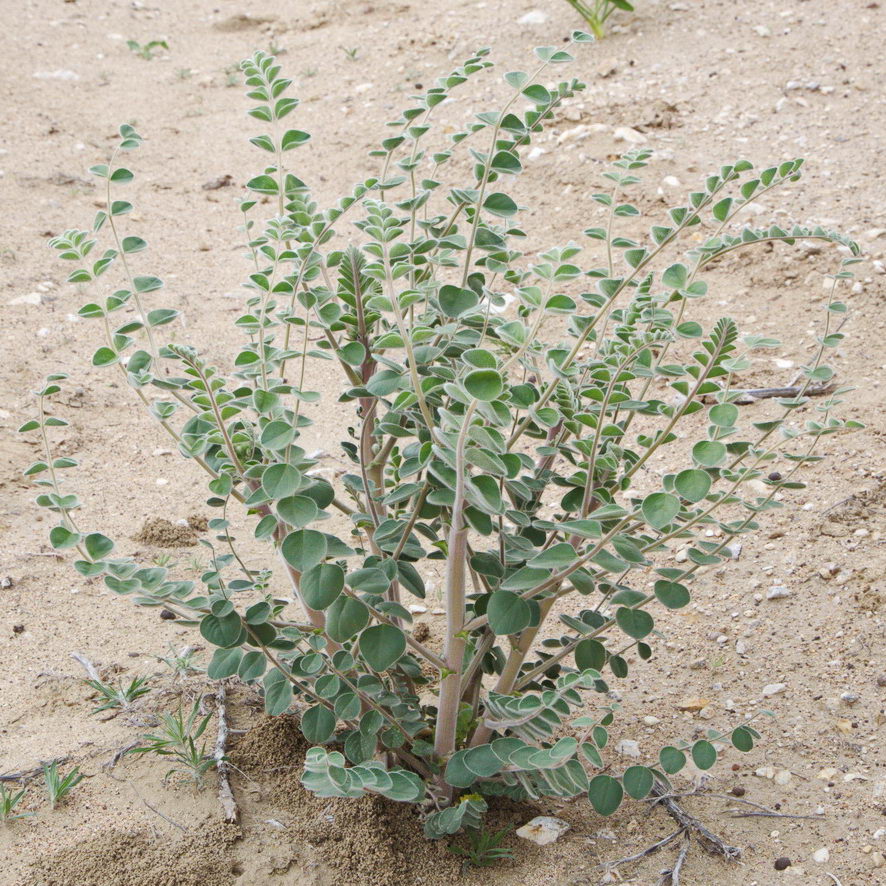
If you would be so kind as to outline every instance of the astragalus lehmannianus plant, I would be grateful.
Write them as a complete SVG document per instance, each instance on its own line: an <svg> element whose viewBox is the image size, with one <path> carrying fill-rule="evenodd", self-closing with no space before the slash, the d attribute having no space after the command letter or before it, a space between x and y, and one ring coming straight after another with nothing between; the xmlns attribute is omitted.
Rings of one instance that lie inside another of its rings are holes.
<svg viewBox="0 0 886 886"><path fill-rule="evenodd" d="M626 794L640 799L691 760L708 770L726 744L748 752L759 735L748 721L727 724L694 741L675 734L654 765L614 769L605 756L610 725L620 709L608 693L634 660L648 660L666 628L655 617L689 605L692 579L728 558L734 539L752 531L812 461L821 438L859 427L835 416L841 390L814 402L806 394L832 378L821 357L841 340L842 305L831 293L818 344L795 395L742 411L737 404L754 351L777 343L724 317L706 329L691 315L707 294L706 269L726 255L776 241L825 240L855 255L856 245L823 228L743 227L738 215L747 202L800 177L800 159L755 172L747 161L723 166L641 235L637 208L626 197L651 154L632 150L603 173L606 189L593 197L604 223L584 230L585 240L525 253L512 188L524 150L583 83L547 83L549 69L573 60L567 49L540 48L535 73L506 73L512 95L502 109L479 113L467 128L446 138L432 126L433 111L458 86L491 64L484 49L410 103L375 152L380 170L329 209L318 208L289 158L310 136L285 124L298 103L274 58L260 52L242 63L255 118L270 131L252 139L271 164L246 185L255 196L241 203L252 263L238 326L246 343L222 365L211 363L197 347L160 342L177 311L151 305L163 283L153 275L137 275L146 241L122 232L131 205L117 194L134 176L119 160L143 141L128 124L109 163L92 169L106 183L107 205L89 230L68 230L52 244L77 267L68 280L93 287L116 275L110 292L80 309L105 335L91 362L119 374L189 461L208 473L209 505L223 515L209 523L217 541L201 586L158 567L115 556L112 539L81 526L78 498L59 484L72 459L51 453L51 429L65 422L47 409L61 376L49 376L36 417L22 429L42 433L47 456L28 470L43 487L37 502L58 514L52 545L77 551L76 569L140 604L165 608L216 648L207 672L213 680L237 676L260 691L271 716L297 710L308 743L303 784L321 796L377 795L424 805L430 838L478 825L490 797L588 796L597 812L611 814ZM311 417L321 408L354 417L340 447L353 468L330 482L313 471ZM441 581L445 623L429 641L413 634L410 601L423 599L431 579ZM228 513L240 508L267 554L265 569L249 569L230 530ZM333 361L342 376L339 390L306 390L309 362ZM447 178L458 150L473 163L458 187ZM663 472L660 453L680 469Z"/></svg>

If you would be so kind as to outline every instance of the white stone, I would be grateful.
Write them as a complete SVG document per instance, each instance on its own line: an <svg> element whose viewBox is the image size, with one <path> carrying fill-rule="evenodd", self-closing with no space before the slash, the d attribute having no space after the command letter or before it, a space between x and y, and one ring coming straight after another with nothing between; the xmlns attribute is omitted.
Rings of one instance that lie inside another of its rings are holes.
<svg viewBox="0 0 886 886"><path fill-rule="evenodd" d="M422 614L428 612L427 607L419 604L412 604L408 606L408 611L412 614Z"/></svg>
<svg viewBox="0 0 886 886"><path fill-rule="evenodd" d="M354 91L359 94L366 92L373 88L373 84L368 82L362 83L356 86Z"/></svg>
<svg viewBox="0 0 886 886"><path fill-rule="evenodd" d="M548 816L537 816L518 829L515 834L521 838L528 840L538 845L543 846L554 842L571 828L567 822L557 818Z"/></svg>
<svg viewBox="0 0 886 886"><path fill-rule="evenodd" d="M519 18L516 23L520 24L537 25L544 24L547 20L548 16L543 11L535 9L528 12Z"/></svg>
<svg viewBox="0 0 886 886"><path fill-rule="evenodd" d="M780 599L789 597L791 593L787 587L783 585L775 585L768 590L766 596L768 600Z"/></svg>
<svg viewBox="0 0 886 886"><path fill-rule="evenodd" d="M812 857L815 862L819 864L826 863L830 858L829 848L823 847L814 852Z"/></svg>
<svg viewBox="0 0 886 886"><path fill-rule="evenodd" d="M681 182L677 177L672 175L667 175L662 180L662 184L667 187L676 188L681 186Z"/></svg>
<svg viewBox="0 0 886 886"><path fill-rule="evenodd" d="M546 153L545 149L538 146L534 146L527 155L527 159L531 161L536 160Z"/></svg>
<svg viewBox="0 0 886 886"><path fill-rule="evenodd" d="M767 37L771 36L771 32L770 28L764 25L758 25L753 27L754 32L761 37Z"/></svg>
<svg viewBox="0 0 886 886"><path fill-rule="evenodd" d="M617 127L614 132L613 136L615 141L622 141L631 144L644 144L647 140L646 136L642 133L630 127Z"/></svg>
<svg viewBox="0 0 886 886"><path fill-rule="evenodd" d="M792 773L788 770L779 770L775 775L773 780L777 784L782 785L786 785L791 781L792 777Z"/></svg>
<svg viewBox="0 0 886 886"><path fill-rule="evenodd" d="M786 684L782 683L773 683L765 685L762 691L762 696L766 698L771 697L784 692L786 688Z"/></svg>
<svg viewBox="0 0 886 886"><path fill-rule="evenodd" d="M68 81L80 79L80 75L71 70L61 69L51 71L39 71L34 73L33 77L37 79L49 79L66 80Z"/></svg>
<svg viewBox="0 0 886 886"><path fill-rule="evenodd" d="M592 131L589 125L585 124L580 124L564 131L557 137L558 145L571 140L580 141L586 139L590 135Z"/></svg>
<svg viewBox="0 0 886 886"><path fill-rule="evenodd" d="M641 754L638 742L634 740L623 739L617 743L615 748L616 752L624 756L635 758L639 758Z"/></svg>
<svg viewBox="0 0 886 886"><path fill-rule="evenodd" d="M40 305L42 302L42 297L40 292L32 292L14 298L8 301L8 305Z"/></svg>
<svg viewBox="0 0 886 886"><path fill-rule="evenodd" d="M654 726L660 722L659 718L651 715L643 716L643 723L648 726Z"/></svg>

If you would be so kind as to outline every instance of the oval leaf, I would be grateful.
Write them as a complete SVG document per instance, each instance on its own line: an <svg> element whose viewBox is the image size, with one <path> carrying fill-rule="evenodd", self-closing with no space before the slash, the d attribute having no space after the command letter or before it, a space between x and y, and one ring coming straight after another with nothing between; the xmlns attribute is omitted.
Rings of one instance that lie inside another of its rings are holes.
<svg viewBox="0 0 886 886"><path fill-rule="evenodd" d="M591 780L588 791L588 797L595 811L602 816L609 816L618 809L622 801L624 792L621 784L613 777L606 775L597 775Z"/></svg>
<svg viewBox="0 0 886 886"><path fill-rule="evenodd" d="M487 612L490 626L496 635L505 635L517 633L528 627L531 621L531 608L528 602L516 594L508 591L497 591L491 595L488 603Z"/></svg>
<svg viewBox="0 0 886 886"><path fill-rule="evenodd" d="M641 510L644 518L653 528L660 529L671 523L680 510L680 502L676 496L663 492L658 492L648 496L642 501Z"/></svg>
<svg viewBox="0 0 886 886"><path fill-rule="evenodd" d="M303 572L299 586L300 590L307 605L313 610L325 610L338 598L344 586L344 571L337 564L326 564L320 563Z"/></svg>
<svg viewBox="0 0 886 886"><path fill-rule="evenodd" d="M406 640L402 631L394 626L387 624L380 624L367 628L361 635L359 641L360 653L372 669L378 672L385 671L400 659L406 649Z"/></svg>

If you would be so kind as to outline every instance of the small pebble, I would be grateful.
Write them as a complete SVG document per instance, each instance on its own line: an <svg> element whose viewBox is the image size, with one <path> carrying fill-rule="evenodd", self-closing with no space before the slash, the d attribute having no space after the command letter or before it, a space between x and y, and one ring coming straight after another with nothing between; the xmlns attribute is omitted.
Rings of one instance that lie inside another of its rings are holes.
<svg viewBox="0 0 886 886"><path fill-rule="evenodd" d="M515 834L521 838L526 839L538 845L543 846L554 842L571 828L567 822L557 818L548 816L537 816L518 829Z"/></svg>
<svg viewBox="0 0 886 886"><path fill-rule="evenodd" d="M786 688L786 684L782 683L773 683L765 685L762 691L762 696L766 698L771 697L784 692Z"/></svg>
<svg viewBox="0 0 886 886"><path fill-rule="evenodd" d="M791 860L788 858L783 856L775 859L774 866L775 870L780 871L784 870L790 866L791 866Z"/></svg>
<svg viewBox="0 0 886 886"><path fill-rule="evenodd" d="M829 848L823 847L814 852L812 857L815 862L819 864L826 863L830 858Z"/></svg>

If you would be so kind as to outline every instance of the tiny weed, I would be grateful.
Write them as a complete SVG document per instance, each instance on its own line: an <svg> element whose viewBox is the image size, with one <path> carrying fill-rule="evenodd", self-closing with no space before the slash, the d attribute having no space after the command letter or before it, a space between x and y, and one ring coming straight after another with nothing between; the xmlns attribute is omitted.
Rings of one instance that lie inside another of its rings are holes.
<svg viewBox="0 0 886 886"><path fill-rule="evenodd" d="M102 704L91 712L95 714L110 709L125 709L138 698L148 693L151 689L147 685L147 678L141 677L136 677L127 686L122 683L115 686L96 680L90 680L84 681L97 692L102 700Z"/></svg>
<svg viewBox="0 0 886 886"><path fill-rule="evenodd" d="M187 645L177 650L174 646L170 646L168 655L164 657L158 657L159 661L167 665L173 672L175 679L183 678L193 673L200 673L204 670L194 663L195 650L191 647Z"/></svg>
<svg viewBox="0 0 886 886"><path fill-rule="evenodd" d="M359 48L357 47L350 48L342 46L340 47L348 60L353 61L357 61Z"/></svg>
<svg viewBox="0 0 886 886"><path fill-rule="evenodd" d="M129 49L140 58L149 61L155 57L155 50L161 49L168 50L169 48L167 41L163 39L156 39L143 44L141 44L134 40L128 40L126 44Z"/></svg>
<svg viewBox="0 0 886 886"><path fill-rule="evenodd" d="M43 767L45 784L51 808L55 808L66 799L73 789L84 777L76 766L64 776L59 774L57 761Z"/></svg>
<svg viewBox="0 0 886 886"><path fill-rule="evenodd" d="M627 0L566 0L570 5L581 15L590 27L595 37L601 40L605 35L604 24L616 9L630 12L634 10L633 4Z"/></svg>
<svg viewBox="0 0 886 886"><path fill-rule="evenodd" d="M197 698L186 718L180 708L176 714L162 714L159 734L143 736L145 745L133 749L132 753L152 753L162 756L171 757L175 765L164 775L167 781L172 774L178 773L191 778L197 787L202 787L205 774L215 766L215 760L207 751L205 741L198 746L197 742L203 734L211 718L211 714L200 717L199 710L201 698Z"/></svg>
<svg viewBox="0 0 886 886"><path fill-rule="evenodd" d="M8 791L4 784L0 783L0 822L6 823L35 814L32 812L15 812L16 809L24 797L27 789L23 788L17 792Z"/></svg>
<svg viewBox="0 0 886 886"><path fill-rule="evenodd" d="M449 851L453 854L463 857L463 868L492 866L500 861L513 858L513 849L499 845L504 838L510 833L511 828L505 828L493 833L484 829L470 829L466 831L469 843L468 847L456 846L450 846Z"/></svg>

